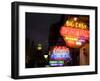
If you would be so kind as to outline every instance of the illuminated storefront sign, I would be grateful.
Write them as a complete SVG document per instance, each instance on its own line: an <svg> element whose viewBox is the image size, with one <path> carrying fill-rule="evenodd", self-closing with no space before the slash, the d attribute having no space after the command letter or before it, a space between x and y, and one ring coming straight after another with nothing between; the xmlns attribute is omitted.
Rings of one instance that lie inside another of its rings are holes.
<svg viewBox="0 0 100 81"><path fill-rule="evenodd" d="M63 66L64 64L64 59L66 61L70 61L71 60L70 51L69 53L69 48L67 48L64 46L55 46L52 51L50 57L50 61L49 62L50 66Z"/></svg>
<svg viewBox="0 0 100 81"><path fill-rule="evenodd" d="M62 36L66 37L66 36L78 38L83 37L88 40L89 36L89 31L87 30L79 29L68 27L63 27L65 26L62 27L60 32Z"/></svg>
<svg viewBox="0 0 100 81"><path fill-rule="evenodd" d="M67 46L72 47L80 47L84 42L85 44L85 41L89 40L89 31L87 30L80 29L69 27L67 27L63 26L60 31L60 33L63 37L67 45Z"/></svg>
<svg viewBox="0 0 100 81"><path fill-rule="evenodd" d="M55 46L53 50L51 55L51 59L56 60L65 60L66 58L70 58L69 51L69 49L64 46Z"/></svg>
<svg viewBox="0 0 100 81"><path fill-rule="evenodd" d="M64 65L64 61L49 61L50 66L63 66Z"/></svg>
<svg viewBox="0 0 100 81"><path fill-rule="evenodd" d="M67 20L65 24L66 27L69 27L81 29L88 29L88 27L85 23L81 22L79 22L78 23L77 18L73 18L73 20Z"/></svg>
<svg viewBox="0 0 100 81"><path fill-rule="evenodd" d="M58 60L65 60L65 59L70 57L69 54L69 52L62 52L58 53L52 53L51 58L51 59Z"/></svg>

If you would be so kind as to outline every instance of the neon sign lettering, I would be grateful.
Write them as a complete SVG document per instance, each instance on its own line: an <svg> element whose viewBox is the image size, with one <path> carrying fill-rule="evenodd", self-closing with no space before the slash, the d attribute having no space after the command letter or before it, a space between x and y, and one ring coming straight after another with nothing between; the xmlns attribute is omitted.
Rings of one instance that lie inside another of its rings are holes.
<svg viewBox="0 0 100 81"><path fill-rule="evenodd" d="M69 49L64 46L55 46L50 57L51 59L56 60L64 60L70 58L69 51Z"/></svg>
<svg viewBox="0 0 100 81"><path fill-rule="evenodd" d="M81 22L78 22L77 20L77 22L73 20L67 20L65 24L65 26L74 28L87 29L88 29L88 27L85 23Z"/></svg>
<svg viewBox="0 0 100 81"><path fill-rule="evenodd" d="M60 31L61 36L63 37L65 41L67 46L74 47L79 47L84 43L85 43L86 40L89 40L89 31L87 30L80 29L68 27L63 26Z"/></svg>
<svg viewBox="0 0 100 81"><path fill-rule="evenodd" d="M77 38L83 37L88 40L89 36L89 31L87 30L78 29L67 27L65 27L63 26L60 31L60 32L63 37L66 36L71 36Z"/></svg>

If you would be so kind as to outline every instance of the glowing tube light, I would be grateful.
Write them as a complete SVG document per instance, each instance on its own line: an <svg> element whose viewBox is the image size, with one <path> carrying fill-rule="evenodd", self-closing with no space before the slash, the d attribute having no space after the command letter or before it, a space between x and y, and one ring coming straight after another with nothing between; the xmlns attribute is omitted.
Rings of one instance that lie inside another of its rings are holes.
<svg viewBox="0 0 100 81"><path fill-rule="evenodd" d="M66 35L65 40L70 40L77 41L78 39L79 38L75 38L67 37Z"/></svg>
<svg viewBox="0 0 100 81"><path fill-rule="evenodd" d="M81 42L77 41L76 44L77 45L81 46L83 44Z"/></svg>

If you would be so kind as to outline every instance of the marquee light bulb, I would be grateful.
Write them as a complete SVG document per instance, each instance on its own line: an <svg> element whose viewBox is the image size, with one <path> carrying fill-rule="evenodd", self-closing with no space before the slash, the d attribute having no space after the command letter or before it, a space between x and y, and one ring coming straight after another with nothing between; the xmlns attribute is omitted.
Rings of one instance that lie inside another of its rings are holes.
<svg viewBox="0 0 100 81"><path fill-rule="evenodd" d="M77 21L78 18L76 17L74 17L74 21Z"/></svg>

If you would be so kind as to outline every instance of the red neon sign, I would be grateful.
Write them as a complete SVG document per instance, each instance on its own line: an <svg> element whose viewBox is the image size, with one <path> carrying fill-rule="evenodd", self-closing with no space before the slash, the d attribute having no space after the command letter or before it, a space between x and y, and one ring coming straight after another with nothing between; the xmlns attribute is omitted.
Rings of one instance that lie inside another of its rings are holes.
<svg viewBox="0 0 100 81"><path fill-rule="evenodd" d="M61 27L60 33L63 37L65 41L67 46L74 47L80 47L84 41L85 42L87 40L89 40L89 31L87 30L80 29L68 27L62 26L64 27Z"/></svg>
<svg viewBox="0 0 100 81"><path fill-rule="evenodd" d="M87 41L89 38L89 31L87 30L79 29L68 27L63 27L65 26L61 27L61 28L60 32L63 37L68 36L77 37L75 38L84 37Z"/></svg>

